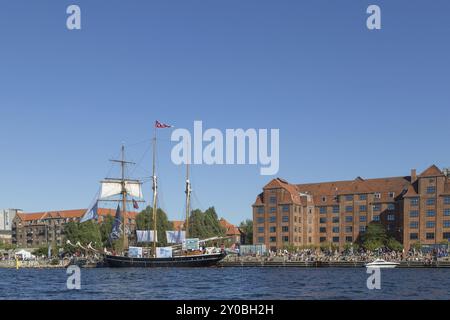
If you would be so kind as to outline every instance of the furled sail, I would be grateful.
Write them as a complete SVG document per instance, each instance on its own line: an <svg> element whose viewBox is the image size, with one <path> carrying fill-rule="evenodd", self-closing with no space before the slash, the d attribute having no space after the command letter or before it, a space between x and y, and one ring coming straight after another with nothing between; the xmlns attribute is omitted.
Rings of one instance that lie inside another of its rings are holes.
<svg viewBox="0 0 450 320"><path fill-rule="evenodd" d="M142 231L137 230L136 232L137 238L137 242L140 243L149 243L154 242L154 233L155 233L153 230L151 231L148 230ZM155 242L158 242L158 232L156 231L156 240Z"/></svg>
<svg viewBox="0 0 450 320"><path fill-rule="evenodd" d="M118 195L122 193L122 183L119 181L103 181L101 184L101 191L100 198L103 199ZM138 198L143 198L142 191L142 185L140 182L130 181L125 181L125 187L127 194L133 197Z"/></svg>

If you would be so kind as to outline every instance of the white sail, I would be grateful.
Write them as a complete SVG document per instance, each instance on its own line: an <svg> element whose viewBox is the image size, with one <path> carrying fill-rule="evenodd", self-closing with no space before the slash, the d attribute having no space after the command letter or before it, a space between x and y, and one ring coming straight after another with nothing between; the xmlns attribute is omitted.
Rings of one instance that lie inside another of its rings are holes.
<svg viewBox="0 0 450 320"><path fill-rule="evenodd" d="M166 233L167 243L172 244L182 244L183 242L186 238L186 231L166 231Z"/></svg>
<svg viewBox="0 0 450 320"><path fill-rule="evenodd" d="M121 182L111 181L103 181L101 184L101 191L100 198L103 199L117 195L122 194L122 186ZM127 194L133 197L139 198L143 198L142 191L142 186L140 182L125 181L125 187Z"/></svg>
<svg viewBox="0 0 450 320"><path fill-rule="evenodd" d="M155 232L153 230L151 231L147 230L143 231L137 230L136 232L137 238L137 242L140 243L149 243L154 242L154 237ZM158 234L156 230L156 240L155 242L158 242Z"/></svg>

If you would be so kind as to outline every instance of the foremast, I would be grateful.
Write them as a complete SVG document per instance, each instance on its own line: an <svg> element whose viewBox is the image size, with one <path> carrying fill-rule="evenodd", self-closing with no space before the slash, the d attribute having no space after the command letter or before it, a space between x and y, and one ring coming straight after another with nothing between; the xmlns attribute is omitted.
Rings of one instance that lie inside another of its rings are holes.
<svg viewBox="0 0 450 320"><path fill-rule="evenodd" d="M153 254L155 258L156 256L156 246L157 238L156 240L157 232L157 203L158 185L156 173L156 146L157 140L156 136L157 130L156 125L154 130L153 147L153 155L152 174L152 178L153 184L152 188L153 192L153 208L152 212L153 216Z"/></svg>

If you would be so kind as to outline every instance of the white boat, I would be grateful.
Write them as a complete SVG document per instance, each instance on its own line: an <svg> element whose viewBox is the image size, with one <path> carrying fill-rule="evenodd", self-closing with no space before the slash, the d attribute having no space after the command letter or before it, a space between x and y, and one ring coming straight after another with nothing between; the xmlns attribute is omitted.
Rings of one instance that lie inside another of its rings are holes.
<svg viewBox="0 0 450 320"><path fill-rule="evenodd" d="M382 259L378 259L373 262L365 265L368 268L395 268L400 265L400 263L392 262L388 262Z"/></svg>

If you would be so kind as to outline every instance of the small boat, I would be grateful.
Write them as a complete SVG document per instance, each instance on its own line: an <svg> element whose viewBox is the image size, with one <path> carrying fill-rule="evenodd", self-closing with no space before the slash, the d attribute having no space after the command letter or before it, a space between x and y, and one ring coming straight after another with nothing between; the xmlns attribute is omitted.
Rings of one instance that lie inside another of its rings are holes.
<svg viewBox="0 0 450 320"><path fill-rule="evenodd" d="M400 263L392 262L388 262L382 259L378 259L373 262L365 265L368 268L395 268L400 265Z"/></svg>

